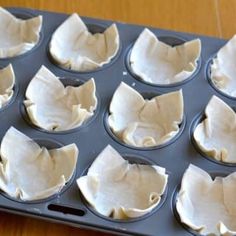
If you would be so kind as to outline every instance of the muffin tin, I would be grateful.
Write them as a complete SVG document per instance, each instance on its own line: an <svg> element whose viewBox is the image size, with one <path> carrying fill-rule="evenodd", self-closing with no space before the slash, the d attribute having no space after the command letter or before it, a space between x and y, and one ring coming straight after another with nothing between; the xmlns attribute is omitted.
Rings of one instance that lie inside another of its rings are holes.
<svg viewBox="0 0 236 236"><path fill-rule="evenodd" d="M154 33L164 41L172 45L200 37L202 44L202 51L197 72L189 79L181 83L165 86L157 86L145 83L134 77L127 64L130 49L144 27L121 23L117 23L121 42L121 47L117 56L107 65L94 71L81 73L58 67L51 59L48 53L48 45L53 32L69 15L21 8L9 8L8 10L20 18L25 18L41 14L43 18L43 24L40 42L32 51L14 58L0 60L0 68L12 63L16 77L15 93L12 101L0 111L0 135L1 139L9 128L13 126L33 139L39 140L49 148L54 143L65 145L72 143L76 143L79 149L79 154L75 176L71 182L57 195L43 200L27 202L20 201L7 197L5 193L0 192L0 210L35 217L79 227L97 230L122 235L150 235L154 236L171 235L179 236L200 235L180 223L175 207L176 195L184 172L191 163L211 173L225 174L236 171L236 165L225 165L205 158L192 142L192 130L200 120L206 105L213 94L217 95L232 107L236 105L236 101L214 89L209 81L208 62L225 43L225 40L214 38L151 28ZM145 163L154 163L166 169L169 176L167 190L163 199L163 203L146 216L130 220L115 220L100 215L88 206L78 188L75 179L85 174L89 166L98 155L108 144L114 147L122 156L131 158L134 162ZM185 116L185 123L182 127L183 131L175 140L167 145L149 149L133 148L123 144L113 137L107 125L108 108L113 94L121 81L123 81L145 95L156 94L161 94L182 89L184 98ZM49 68L54 74L62 78L81 81L88 81L92 76L95 80L99 105L94 117L77 129L63 132L46 132L29 124L22 109L22 104L28 84L42 64ZM93 32L99 32L114 22L83 17L84 21Z"/></svg>

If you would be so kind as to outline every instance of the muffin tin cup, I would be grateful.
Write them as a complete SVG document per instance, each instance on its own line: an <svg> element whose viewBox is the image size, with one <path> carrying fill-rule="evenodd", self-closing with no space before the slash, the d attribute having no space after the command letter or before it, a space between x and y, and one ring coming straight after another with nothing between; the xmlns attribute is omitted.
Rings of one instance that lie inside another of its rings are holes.
<svg viewBox="0 0 236 236"><path fill-rule="evenodd" d="M25 204L36 204L45 203L54 199L58 197L66 191L71 185L74 181L74 179L76 175L76 171L75 171L72 176L70 180L65 184L59 192L48 197L42 199L26 201L16 198L13 197L8 195L7 193L3 192L0 189L0 194L5 197L12 201ZM40 146L43 147L45 147L50 150L50 149L54 149L63 147L64 145L54 140L48 139L39 139L37 138L33 140Z"/></svg>
<svg viewBox="0 0 236 236"><path fill-rule="evenodd" d="M10 57L8 57L0 58L0 62L11 61L18 59L23 59L21 58L27 56L31 54L40 47L44 38L44 35L43 30L41 30L39 39L36 45L28 51L27 51L22 54ZM13 9L13 7L10 12L16 17L20 19L26 20L27 19L34 18L32 17L37 17L39 14L32 13L32 11L18 9L16 8Z"/></svg>
<svg viewBox="0 0 236 236"><path fill-rule="evenodd" d="M131 149L135 149L141 151L148 151L163 148L173 143L180 137L184 130L186 123L186 116L184 115L181 123L179 126L179 131L176 135L166 142L162 144L154 146L147 147L143 147L133 146L124 142L118 137L116 135L112 130L108 123L108 118L110 114L109 111L109 107L104 114L104 126L108 134L119 144Z"/></svg>
<svg viewBox="0 0 236 236"><path fill-rule="evenodd" d="M66 19L69 15L29 9L11 8L9 11L23 13L28 12L33 15L42 15L44 23L42 30L44 37L39 46L29 52L18 57L5 60L0 60L0 64L5 65L12 63L15 72L18 91L14 101L0 112L0 134L1 140L8 129L13 126L32 138L39 138L43 140L54 140L65 145L74 143L78 146L79 154L75 175L71 181L66 185L58 195L40 202L33 202L29 204L20 202L0 194L0 210L68 224L76 227L80 227L123 235L136 235L161 236L165 235L190 236L190 232L184 229L178 222L172 210L173 206L173 195L181 182L184 171L191 163L205 170L209 173L213 173L220 169L222 173L235 172L236 166L220 165L203 157L192 143L190 131L196 119L196 115L203 111L211 96L215 94L219 96L219 92L213 89L206 78L206 63L221 46L225 44L225 40L183 33L179 33L149 27L156 36L166 36L165 40L176 36L187 41L198 38L202 41L202 49L201 58L198 64L198 68L192 79L186 80L177 85L169 87L148 84L136 79L127 70L127 54L130 48L144 27L116 22L122 44L119 52L113 61L95 71L83 73L62 69L50 62L47 53L49 40L57 27ZM75 180L83 175L94 160L109 143L114 148L121 154L130 158L135 157L160 166L166 168L168 176L167 192L162 196L163 204L159 204L151 213L139 218L126 221L115 221L109 218L99 215L83 200ZM139 93L146 92L156 94L160 94L175 90L182 89L183 93L185 114L182 133L170 144L162 147L142 150L124 145L116 140L107 127L106 119L108 114L108 108L115 90L121 81L133 86ZM94 77L99 104L93 117L80 127L75 130L58 134L58 132L46 132L30 125L25 119L25 111L22 111L22 103L25 97L25 92L29 83L42 64L59 76L69 78L74 82L82 77L82 82ZM96 25L109 26L114 22L83 17L82 18L87 25ZM222 99L232 106L236 106L235 100L221 95Z"/></svg>
<svg viewBox="0 0 236 236"><path fill-rule="evenodd" d="M81 191L80 190L80 195L83 202L89 211L90 211L97 216L109 221L117 223L122 223L126 224L135 222L140 221L149 217L157 211L164 205L167 198L168 192L168 183L164 192L161 196L161 199L158 205L152 210L148 213L142 216L134 218L122 219L115 219L111 217L102 215L102 214L96 211L87 201L83 195ZM121 156L131 164L153 165L156 165L153 161L149 160L146 158L142 156L136 156L128 154L125 154ZM82 173L81 177L87 174L88 170L91 165L90 166L86 168L84 172ZM168 171L166 169L166 171L168 175Z"/></svg>
<svg viewBox="0 0 236 236"><path fill-rule="evenodd" d="M97 106L94 112L93 116L90 117L86 120L79 126L74 128L62 131L50 131L42 128L36 125L31 121L29 116L28 115L26 108L24 104L24 100L27 98L24 98L20 104L20 108L21 114L23 118L27 123L29 125L33 128L34 128L42 132L50 134L61 134L61 135L79 131L81 128L82 130L84 126L85 127L89 126L91 122L93 122L96 118L99 112L100 108L100 99L98 94L96 91L97 102ZM72 86L76 87L80 86L85 83L85 81L81 79L76 78L69 76L65 77L60 77L60 80L64 86Z"/></svg>
<svg viewBox="0 0 236 236"><path fill-rule="evenodd" d="M214 83L211 78L211 66L213 62L213 59L217 57L217 54L214 54L208 61L206 64L206 74L205 76L207 80L212 87L214 89L220 94L226 97L227 98L231 99L236 101L236 97L230 95L219 89Z"/></svg>
<svg viewBox="0 0 236 236"><path fill-rule="evenodd" d="M232 167L236 167L236 163L229 163L221 161L216 160L215 158L209 156L200 149L202 148L200 148L195 140L193 135L196 128L198 124L200 124L206 117L204 113L200 113L200 114L196 116L196 117L192 122L190 130L190 138L194 147L198 153L199 152L201 155L201 156L212 162L217 163L217 164Z"/></svg>
<svg viewBox="0 0 236 236"><path fill-rule="evenodd" d="M19 81L17 80L17 76L14 77L16 77L15 79L15 83L13 88L13 92L14 91L12 96L7 103L0 108L0 114L6 109L7 109L15 102L19 92ZM0 64L0 70L8 66L10 64L8 64L4 66Z"/></svg>
<svg viewBox="0 0 236 236"><path fill-rule="evenodd" d="M125 61L126 67L129 73L137 80L142 83L159 88L174 88L180 86L182 86L190 81L196 77L201 67L201 55L199 58L197 62L197 66L194 72L187 78L185 80L169 84L158 84L149 82L144 80L134 72L130 65L130 56L133 46L135 42L133 42L128 48L126 57ZM160 41L165 43L171 46L177 46L182 44L186 42L186 40L178 36L160 36L156 35Z"/></svg>
<svg viewBox="0 0 236 236"><path fill-rule="evenodd" d="M119 48L115 56L109 62L105 64L101 67L99 67L93 70L83 71L76 71L78 70L68 68L58 64L51 54L49 49L51 40L52 38L50 37L46 48L47 52L47 55L50 62L61 70L72 73L78 74L82 74L95 73L103 70L113 65L119 57L121 53L122 49L122 41L120 40L119 44ZM85 23L90 33L91 32L93 34L98 33L102 33L110 26L107 24L101 24L86 22ZM57 29L56 27L55 31Z"/></svg>
<svg viewBox="0 0 236 236"><path fill-rule="evenodd" d="M176 203L179 192L181 188L181 184L179 184L174 191L172 195L172 210L173 214L180 225L188 232L192 235L197 236L204 236L195 230L191 228L187 225L181 222L181 220L178 212L176 208ZM218 176L221 177L225 177L230 174L230 172L214 171L209 173L213 180Z"/></svg>

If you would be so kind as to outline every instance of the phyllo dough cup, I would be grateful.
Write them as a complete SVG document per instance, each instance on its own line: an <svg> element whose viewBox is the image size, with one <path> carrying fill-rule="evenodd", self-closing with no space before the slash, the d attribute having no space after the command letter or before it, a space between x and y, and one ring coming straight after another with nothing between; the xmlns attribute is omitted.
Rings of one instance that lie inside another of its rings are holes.
<svg viewBox="0 0 236 236"><path fill-rule="evenodd" d="M29 201L43 199L51 196L60 192L63 187L72 177L75 170L79 151L76 145L72 144L58 148L49 150L45 147L41 147L33 140L14 128L12 126L6 133L2 140L1 145L0 179L0 189L13 198Z"/></svg>
<svg viewBox="0 0 236 236"><path fill-rule="evenodd" d="M209 157L221 162L228 163L236 163L236 144L235 146L236 138L236 115L233 109L229 106L221 99L215 96L213 96L210 100L205 109L205 117L203 121L197 125L194 131L193 136L198 147Z"/></svg>
<svg viewBox="0 0 236 236"><path fill-rule="evenodd" d="M168 93L154 97L150 100L145 100L141 94L123 82L122 82L116 90L112 98L109 109L110 114L108 118L108 124L115 136L119 138L122 142L135 147L152 147L161 145L166 143L175 137L180 132L180 127L179 127L183 120L184 110L184 106L182 90Z"/></svg>
<svg viewBox="0 0 236 236"><path fill-rule="evenodd" d="M15 74L13 68L11 64L10 63L7 67L0 69L0 108L2 108L12 99L14 92L17 92L14 90L15 82Z"/></svg>
<svg viewBox="0 0 236 236"><path fill-rule="evenodd" d="M62 82L52 73L46 67L42 66L35 76L30 82L27 88L25 96L27 97L24 103L27 113L32 123L37 126L48 131L63 131L76 128L80 126L93 116L97 106L96 87L94 79L89 80L83 84L77 87L69 86L64 86Z"/></svg>
<svg viewBox="0 0 236 236"><path fill-rule="evenodd" d="M59 66L69 69L77 71L89 71L94 70L110 62L116 55L118 51L120 46L119 33L115 23L109 27L102 33L98 33L92 34L79 16L78 14L74 13L63 22L56 30L53 34L50 44L49 49L50 53L52 57Z"/></svg>
<svg viewBox="0 0 236 236"><path fill-rule="evenodd" d="M111 217L115 219L121 219L136 218L144 215L152 211L160 202L161 198L165 191L167 183L168 176L166 173L164 168L154 165L131 164L126 160L114 149L108 145L98 156L92 164L85 176L80 177L77 181L78 187L89 204L99 213L104 216Z"/></svg>
<svg viewBox="0 0 236 236"><path fill-rule="evenodd" d="M145 28L141 33L132 47L129 59L129 63L133 73L135 74L142 80L149 83L159 85L169 85L173 84L178 83L187 79L197 70L199 60L201 52L201 43L200 39L195 39L176 46L171 46L165 43L160 41L151 31Z"/></svg>
<svg viewBox="0 0 236 236"><path fill-rule="evenodd" d="M232 97L236 97L236 80L235 76L236 72L236 40L236 35L234 35L217 53L215 57L210 65L210 78L216 88L220 90L222 92Z"/></svg>
<svg viewBox="0 0 236 236"><path fill-rule="evenodd" d="M236 235L236 204L235 200L236 192L236 174L235 172L225 177L217 176L213 180L209 174L200 168L193 165L190 165L187 170L186 170L182 179L181 188L177 197L176 208L180 218L181 222L189 226L193 230L203 235L220 236L231 236Z"/></svg>
<svg viewBox="0 0 236 236"><path fill-rule="evenodd" d="M0 7L0 30L1 34L0 41L0 58L5 58L17 56L29 51L39 42L42 25L42 20L43 20L42 16L39 16L24 20L16 18L16 17L6 10Z"/></svg>

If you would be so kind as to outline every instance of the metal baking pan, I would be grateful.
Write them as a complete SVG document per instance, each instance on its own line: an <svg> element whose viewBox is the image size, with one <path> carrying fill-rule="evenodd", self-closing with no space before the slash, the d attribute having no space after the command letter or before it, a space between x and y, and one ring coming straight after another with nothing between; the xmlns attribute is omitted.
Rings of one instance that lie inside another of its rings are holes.
<svg viewBox="0 0 236 236"><path fill-rule="evenodd" d="M202 52L196 73L187 81L170 86L154 86L141 81L133 75L128 65L127 60L131 46L145 27L116 22L120 34L121 46L119 53L110 63L95 71L81 73L63 69L54 64L48 53L48 45L53 32L69 15L21 8L9 8L7 9L19 18L26 18L41 14L43 18L43 24L40 42L34 49L23 55L13 58L0 60L0 68L12 63L16 76L15 96L13 101L0 111L0 137L2 138L9 127L13 126L32 138L38 140L48 147L76 143L80 151L75 175L59 194L43 200L31 202L18 201L9 197L5 193L0 193L0 210L75 226L123 235L144 235L161 236L165 235L186 236L194 234L189 228L181 224L175 209L175 198L184 172L190 163L198 166L211 173L230 173L236 170L236 166L220 164L205 157L198 149L192 140L192 129L201 119L203 110L213 94L218 96L232 106L236 106L236 100L225 96L214 88L208 79L208 66L215 53L225 44L225 40L209 37L152 28L147 27L165 42L174 45L196 38L200 38L202 43ZM167 190L163 197L162 204L149 214L139 218L125 221L111 219L100 215L88 206L80 193L75 180L83 175L96 157L109 143L122 155L142 163L154 163L166 168L169 177ZM143 94L161 94L179 89L183 90L185 113L185 119L182 124L182 133L171 143L161 147L148 149L132 148L119 142L111 133L106 123L107 114L110 101L114 92L122 80ZM41 65L45 65L56 75L67 79L66 83L74 84L86 81L93 77L96 83L99 106L93 118L77 129L59 133L45 132L31 125L25 116L25 111L21 108L27 86ZM113 22L110 21L81 17L92 32L101 32Z"/></svg>

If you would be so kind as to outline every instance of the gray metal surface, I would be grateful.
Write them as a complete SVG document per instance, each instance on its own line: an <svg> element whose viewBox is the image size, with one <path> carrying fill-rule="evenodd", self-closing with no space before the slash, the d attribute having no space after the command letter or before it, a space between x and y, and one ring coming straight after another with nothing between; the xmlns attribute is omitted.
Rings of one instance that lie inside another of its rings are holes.
<svg viewBox="0 0 236 236"><path fill-rule="evenodd" d="M209 60L226 41L220 39L156 29L149 27L157 36L171 43L179 42L172 37L189 40L199 37L202 43L202 53L198 72L188 82L175 86L159 87L144 83L134 77L128 70L126 63L128 51L144 27L117 22L121 41L121 49L118 56L108 65L97 71L88 73L81 73L64 70L53 64L48 54L47 50L51 35L58 26L66 19L68 15L27 9L10 8L10 11L19 16L43 14L43 20L42 37L39 45L29 53L15 58L0 60L0 66L2 67L12 63L16 76L18 91L16 98L9 106L0 111L0 141L8 129L13 126L32 138L41 140L45 144L42 140L53 140L64 145L72 143L76 143L80 151L75 175L72 181L63 190L59 195L40 201L27 203L13 200L1 192L0 197L0 210L55 221L79 227L111 232L122 235L183 236L192 235L178 221L175 216L173 207L174 203L173 195L182 178L184 172L191 162L209 172L223 173L236 171L236 166L227 166L216 163L205 158L197 151L191 140L191 125L193 121L203 110L213 94L218 96L232 106L236 106L236 101L221 94L212 87L207 79L207 72L206 67ZM143 218L124 222L112 220L94 213L84 202L74 179L82 175L101 151L108 144L112 145L115 149L123 155L145 159L166 168L169 175L167 197L161 207ZM104 123L108 106L114 92L122 80L144 94L160 94L180 89L183 89L186 122L183 132L175 142L161 148L146 150L134 149L121 144L114 139L107 131ZM22 102L28 84L42 64L47 67L58 76L86 81L92 77L95 79L99 101L99 107L96 115L91 121L72 132L56 133L44 132L31 126L24 117L24 111L22 111ZM109 26L112 22L83 17L84 22L89 25L93 31Z"/></svg>

